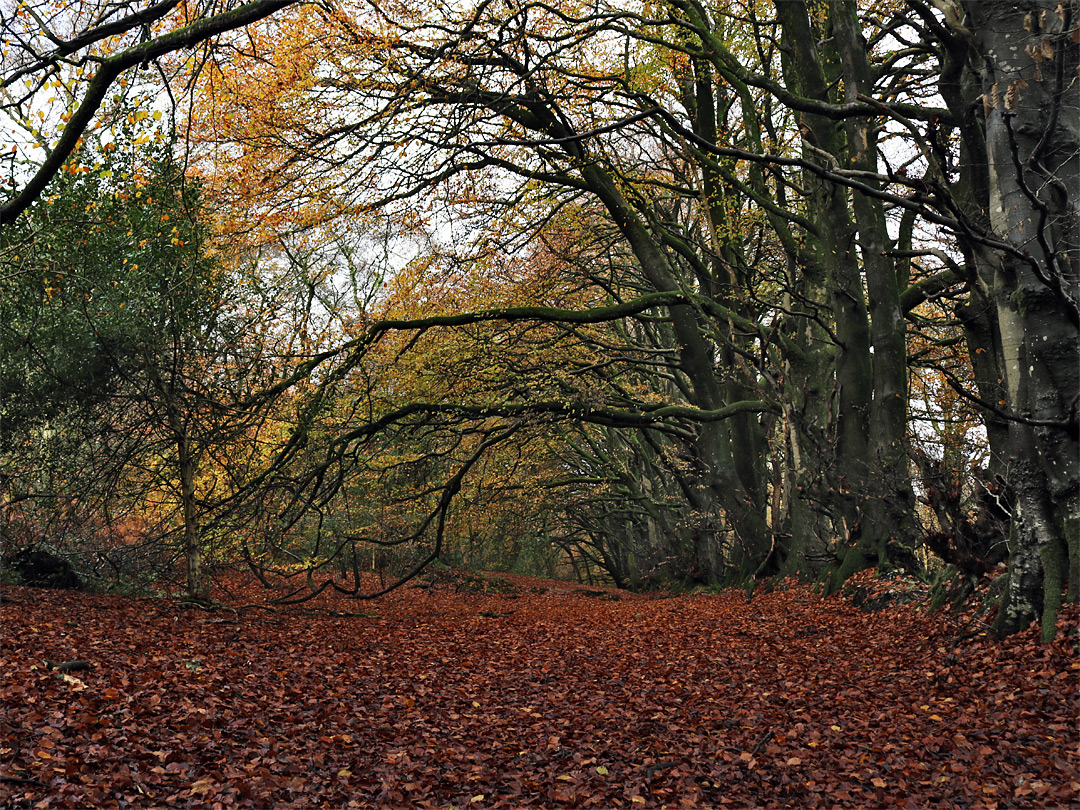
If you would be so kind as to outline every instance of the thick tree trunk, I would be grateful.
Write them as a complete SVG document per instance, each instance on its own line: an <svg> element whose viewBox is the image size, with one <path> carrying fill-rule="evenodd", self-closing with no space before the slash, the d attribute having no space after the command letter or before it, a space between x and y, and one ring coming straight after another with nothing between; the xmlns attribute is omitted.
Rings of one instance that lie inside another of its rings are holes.
<svg viewBox="0 0 1080 810"><path fill-rule="evenodd" d="M849 545L838 552L839 563L829 586L835 588L854 572L886 561L887 545L897 530L910 533L910 520L903 514L913 506L913 499L897 495L905 486L893 472L907 469L902 459L906 421L906 357L903 346L903 321L899 318L895 273L886 257L884 223L876 203L859 198L853 216L848 190L810 171L803 176L809 195L806 213L816 226L814 252L823 272L821 282L829 297L836 343L834 392L835 459L827 491ZM838 69L842 61L835 49L843 38L859 38L857 27L844 17L847 7L838 7L836 17L844 23L826 35L815 28L805 3L778 2L776 6L787 40L793 45L784 73L806 98L831 103L830 88L842 78L857 92L860 76L869 69L850 55L861 43L845 41L849 76L842 76ZM804 159L819 165L847 166L853 160L873 163L877 157L869 122L842 124L819 114L800 114ZM871 324L863 273L874 282L878 300L875 324ZM879 342L883 353L879 359L874 356Z"/></svg>
<svg viewBox="0 0 1080 810"><path fill-rule="evenodd" d="M978 55L972 52L971 36L956 35L942 40L943 56L938 87L947 107L953 114L957 123L959 158L955 167L960 179L950 190L959 210L964 211L975 232L990 230L990 175L980 97L982 92L980 75L969 68ZM961 242L968 270L967 283L968 299L956 307L955 312L963 327L977 395L986 403L1005 402L1004 371L1001 339L991 285L993 274L977 273L981 251L974 245ZM989 473L1004 478L1007 472L1005 463L1009 450L1008 421L996 413L983 413L990 448ZM945 180L939 170L932 177Z"/></svg>
<svg viewBox="0 0 1080 810"><path fill-rule="evenodd" d="M1016 417L1009 427L1009 479L1018 496L1020 526L1010 560L1009 596L997 622L1002 633L1015 632L1036 617L1042 621L1044 639L1052 637L1065 580L1076 569L1075 546L1068 541L1080 508L1080 457L1078 412L1080 394L1080 211L1076 200L1080 182L1080 96L1076 89L1080 50L1073 37L1078 22L1076 4L1044 0L1021 6L1012 2L984 0L966 3L969 24L982 59L989 190L989 215L994 237L1009 248L983 251L980 271L984 284L993 291L1002 347L1006 407Z"/></svg>
<svg viewBox="0 0 1080 810"><path fill-rule="evenodd" d="M700 511L709 516L717 505L723 510L748 561L745 567L750 571L765 558L772 546L772 532L764 512L764 503L739 476L738 464L734 457L731 427L724 423L709 422L701 426L699 436L691 450L698 465L700 494L709 498L709 505ZM595 164L587 164L582 171L582 176L598 199L604 204L635 254L645 278L655 291L679 291L682 287L674 269L656 239L620 191L614 179ZM715 351L707 338L708 328L699 312L689 305L671 307L670 317L673 336L678 346L680 370L689 382L688 398L696 406L706 410L718 409L725 404L724 389L717 374Z"/></svg>
<svg viewBox="0 0 1080 810"><path fill-rule="evenodd" d="M866 288L871 337L873 394L870 406L868 459L877 487L871 487L863 506L862 535L865 546L877 549L880 558L893 543L913 550L917 536L914 514L915 499L909 472L907 432L908 424L907 347L906 323L900 299L900 287L882 200L857 192L852 194L852 207ZM843 67L845 100L852 103L873 93L874 75L855 5L847 0L836 0L832 6L833 34ZM846 121L847 164L870 175L878 171L878 123L863 116ZM868 185L877 189L879 183L869 179Z"/></svg>

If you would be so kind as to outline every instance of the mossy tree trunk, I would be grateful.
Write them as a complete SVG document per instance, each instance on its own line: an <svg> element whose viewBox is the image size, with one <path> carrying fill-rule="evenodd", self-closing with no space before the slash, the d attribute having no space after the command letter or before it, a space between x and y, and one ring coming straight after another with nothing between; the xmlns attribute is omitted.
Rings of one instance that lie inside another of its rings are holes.
<svg viewBox="0 0 1080 810"><path fill-rule="evenodd" d="M1080 98L1076 91L1080 49L1075 37L1078 23L1075 3L1035 2L1023 6L1010 2L984 0L964 4L981 64L985 119L990 235L997 243L979 248L979 276L994 303L1001 344L1005 412L1009 415L1007 475L1017 496L1019 528L1010 560L1008 593L996 625L1001 633L1013 633L1038 618L1046 640L1052 638L1070 569L1069 529L1080 510L1080 223L1076 197L1080 188Z"/></svg>

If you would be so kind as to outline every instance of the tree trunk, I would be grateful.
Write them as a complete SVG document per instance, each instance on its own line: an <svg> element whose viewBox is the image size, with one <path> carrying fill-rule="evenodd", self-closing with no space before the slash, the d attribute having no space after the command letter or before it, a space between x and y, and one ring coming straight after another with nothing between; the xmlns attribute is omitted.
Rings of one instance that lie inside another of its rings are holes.
<svg viewBox="0 0 1080 810"><path fill-rule="evenodd" d="M847 189L808 170L803 176L808 195L807 214L817 228L811 240L815 259L822 269L820 282L828 295L836 341L833 426L835 433L834 463L823 496L828 498L851 546L839 550L840 563L829 586L836 589L846 577L884 560L888 528L876 513L877 501L885 492L873 457L870 437L875 378L871 350L872 338L859 250L859 232L850 212ZM830 87L840 80L834 38L815 29L805 3L776 2L778 15L792 49L785 67L785 77L804 97L823 102L832 102ZM799 113L804 159L817 164L846 165L849 158L844 126L831 119L814 113ZM830 53L819 53L818 43Z"/></svg>
<svg viewBox="0 0 1080 810"><path fill-rule="evenodd" d="M877 550L878 558L884 558L893 542L907 549L915 548L917 533L914 517L915 498L911 483L907 443L908 407L906 323L900 299L900 287L882 200L858 192L852 192L852 205L862 270L865 278L872 349L871 361L873 392L870 404L867 461L876 486L869 487L862 508L862 538L865 546ZM833 35L843 68L845 100L852 103L873 93L874 74L855 6L848 0L835 0L832 6ZM878 170L878 123L867 117L852 117L846 121L846 155L843 164L873 174ZM870 179L866 183L876 189L880 184Z"/></svg>
<svg viewBox="0 0 1080 810"><path fill-rule="evenodd" d="M1077 23L1075 4L1043 0L1022 7L1014 2L983 0L964 4L982 63L991 235L1008 247L983 250L979 274L993 294L1002 344L1006 407L1015 417L1009 427L1009 479L1018 497L1020 526L1010 560L1008 597L997 624L1000 633L1013 633L1035 618L1041 618L1044 640L1053 636L1066 576L1077 568L1066 533L1080 510L1080 426L1077 412L1080 392L1080 215L1075 197L1080 186L1080 99L1075 89L1080 49L1073 38Z"/></svg>
<svg viewBox="0 0 1080 810"><path fill-rule="evenodd" d="M178 457L184 532L183 546L187 572L187 588L190 598L203 602L210 602L209 580L205 568L197 511L195 477L197 470L197 463L191 451L190 438L185 431L181 431L177 438Z"/></svg>

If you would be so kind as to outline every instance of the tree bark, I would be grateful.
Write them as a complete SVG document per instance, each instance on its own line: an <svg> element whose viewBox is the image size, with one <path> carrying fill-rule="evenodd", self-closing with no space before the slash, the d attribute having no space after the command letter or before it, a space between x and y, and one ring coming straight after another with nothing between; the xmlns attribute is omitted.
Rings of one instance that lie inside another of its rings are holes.
<svg viewBox="0 0 1080 810"><path fill-rule="evenodd" d="M191 449L190 439L185 430L177 433L178 465L179 469L183 522L183 547L187 573L187 588L189 597L200 602L209 602L210 597L209 579L207 575L201 541L196 494L196 485L197 461Z"/></svg>
<svg viewBox="0 0 1080 810"><path fill-rule="evenodd" d="M1067 571L1076 570L1066 532L1080 510L1080 427L1077 410L1080 399L1080 218L1076 195L1080 185L1080 100L1076 88L1080 49L1072 37L1077 27L1077 4L1042 0L1022 6L1011 2L985 0L965 3L970 28L981 59L989 187L989 218L994 237L1010 246L1008 250L981 251L980 276L993 295L1002 347L1006 407L1015 416L1009 427L1009 479L1018 497L1020 526L1010 560L1008 598L996 624L1001 633L1015 632L1035 618L1041 619L1044 639L1053 637Z"/></svg>

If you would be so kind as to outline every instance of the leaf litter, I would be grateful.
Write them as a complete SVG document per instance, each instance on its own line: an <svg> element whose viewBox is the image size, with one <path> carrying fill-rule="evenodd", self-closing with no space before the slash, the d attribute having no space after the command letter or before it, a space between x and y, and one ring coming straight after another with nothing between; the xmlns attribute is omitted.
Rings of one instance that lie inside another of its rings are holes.
<svg viewBox="0 0 1080 810"><path fill-rule="evenodd" d="M1080 802L1080 678L1075 605L1064 610L1058 641L1040 645L1037 627L1001 642L946 612L927 615L917 604L863 612L844 596L825 599L794 583L747 599L744 591L663 598L499 574L497 589L401 589L371 604L330 596L289 608L268 604L275 593L236 579L220 597L232 609L207 612L174 601L9 587L0 606L0 806L19 808L289 808L746 807L1057 808ZM90 663L76 678L44 664L73 659Z"/></svg>

